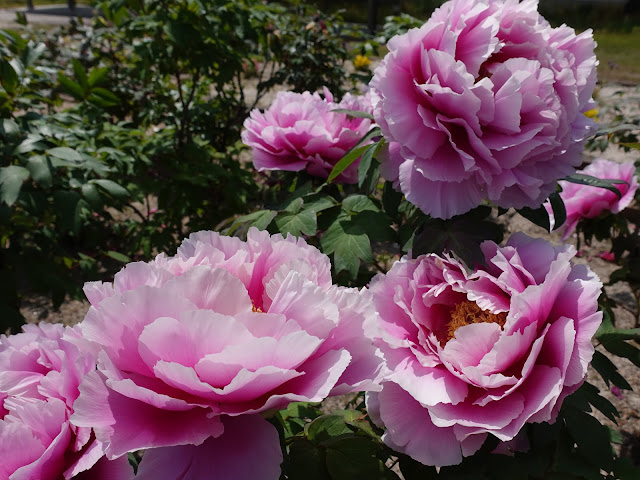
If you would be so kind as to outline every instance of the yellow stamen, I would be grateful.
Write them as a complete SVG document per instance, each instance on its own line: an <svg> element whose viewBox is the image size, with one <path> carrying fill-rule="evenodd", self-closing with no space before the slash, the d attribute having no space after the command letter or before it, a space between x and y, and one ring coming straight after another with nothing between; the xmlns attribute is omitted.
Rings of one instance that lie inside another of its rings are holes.
<svg viewBox="0 0 640 480"><path fill-rule="evenodd" d="M466 300L455 305L451 313L451 318L445 330L439 335L438 339L443 347L450 340L455 337L455 331L460 327L476 323L498 323L502 329L506 321L507 313L503 312L496 314L492 313L487 310L483 310L474 302Z"/></svg>

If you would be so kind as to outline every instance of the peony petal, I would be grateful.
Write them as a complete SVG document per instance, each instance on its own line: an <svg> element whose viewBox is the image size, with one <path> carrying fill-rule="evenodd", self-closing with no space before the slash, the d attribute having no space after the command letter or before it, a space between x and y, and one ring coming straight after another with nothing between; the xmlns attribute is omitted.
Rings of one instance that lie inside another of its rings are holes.
<svg viewBox="0 0 640 480"><path fill-rule="evenodd" d="M103 377L97 372L89 372L80 386L80 395L74 405L75 412L71 417L71 423L78 426L93 427L98 440L105 444L105 452L108 458L113 459L131 451L148 448L186 444L201 444L207 437L221 435L222 425L219 418L208 409L195 407L185 411L174 411L158 408L143 402L127 397L108 388Z"/></svg>
<svg viewBox="0 0 640 480"><path fill-rule="evenodd" d="M203 480L277 480L280 476L280 465L283 459L277 430L258 415L245 415L237 417L223 417L224 433L216 438L210 438L198 446L190 445L153 449L146 452L140 464L136 480L175 480L180 479Z"/></svg>
<svg viewBox="0 0 640 480"><path fill-rule="evenodd" d="M399 386L392 382L386 382L378 394L380 409L380 418L387 428L382 440L392 448L408 455L426 465L446 466L460 463L463 457L461 446L455 436L453 428L441 428L434 425L431 420L428 409L424 407Z"/></svg>

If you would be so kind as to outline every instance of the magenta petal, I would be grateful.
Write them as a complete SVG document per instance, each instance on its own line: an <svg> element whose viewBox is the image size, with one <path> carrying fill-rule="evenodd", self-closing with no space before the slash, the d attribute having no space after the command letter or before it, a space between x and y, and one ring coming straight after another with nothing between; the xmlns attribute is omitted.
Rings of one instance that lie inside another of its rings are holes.
<svg viewBox="0 0 640 480"><path fill-rule="evenodd" d="M128 452L146 448L187 444L199 444L209 437L218 435L223 431L220 419L209 409L195 407L185 411L173 411L159 408L123 395L107 387L97 371L87 374L80 387L80 395L74 405L75 411L70 421L77 426L93 427L98 440L105 444L105 452L109 458L115 458Z"/></svg>
<svg viewBox="0 0 640 480"><path fill-rule="evenodd" d="M72 478L76 480L134 480L136 477L126 455L113 460L109 460L105 457L103 457L90 469L82 472L72 477L64 477L67 478Z"/></svg>
<svg viewBox="0 0 640 480"><path fill-rule="evenodd" d="M136 480L175 480L179 479L202 480L277 480L280 476L280 465L283 459L277 430L259 415L244 415L237 417L223 417L224 432L221 436L208 439L199 446L190 445L153 449L146 452L140 464Z"/></svg>

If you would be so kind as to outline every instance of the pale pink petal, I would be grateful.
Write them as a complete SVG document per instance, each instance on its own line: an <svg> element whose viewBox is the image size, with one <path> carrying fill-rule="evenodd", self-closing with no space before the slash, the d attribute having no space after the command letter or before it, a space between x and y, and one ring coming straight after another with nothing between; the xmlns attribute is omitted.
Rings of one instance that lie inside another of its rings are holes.
<svg viewBox="0 0 640 480"><path fill-rule="evenodd" d="M423 408L413 397L393 382L388 382L383 385L382 391L378 393L380 408L380 417L388 429L381 439L393 448L408 455L424 464L442 466L459 464L463 458L461 446L455 436L453 428L442 428L435 426L432 422L427 409Z"/></svg>

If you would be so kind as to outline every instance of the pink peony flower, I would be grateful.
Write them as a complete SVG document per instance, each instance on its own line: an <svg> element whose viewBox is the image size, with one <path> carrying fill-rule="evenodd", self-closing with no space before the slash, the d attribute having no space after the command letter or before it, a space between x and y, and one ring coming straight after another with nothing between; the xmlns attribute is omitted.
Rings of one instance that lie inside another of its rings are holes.
<svg viewBox="0 0 640 480"><path fill-rule="evenodd" d="M92 305L81 325L83 336L101 346L97 371L90 373L82 383L73 418L76 425L94 426L97 438L105 443L107 458L115 458L134 450L156 447L145 454L137 475L142 479L208 478L279 479L282 457L277 431L260 415L295 401L319 402L329 395L378 387L382 361L372 341L377 322L369 292L332 286L328 258L302 240L250 229L247 242L210 232L195 233L182 243L175 257L158 256L153 262L129 264L115 276L113 283L86 283L85 292Z"/></svg>
<svg viewBox="0 0 640 480"><path fill-rule="evenodd" d="M345 95L341 102L335 103L332 95L325 87L323 100L318 93L309 93L279 92L271 107L262 114L257 108L251 112L250 117L245 120L242 135L243 142L253 148L253 164L259 171L272 170L300 171L305 169L309 174L322 178L327 178L335 165L372 127L371 119L351 117L345 114L331 112L337 109L357 110L371 113L371 106L369 94L362 96ZM357 162L355 162L338 177L337 181L345 183L357 183Z"/></svg>
<svg viewBox="0 0 640 480"><path fill-rule="evenodd" d="M502 441L513 440L526 422L554 422L564 398L575 391L582 384L594 351L591 340L601 321L602 314L596 308L602 284L588 267L569 263L576 251L570 245L555 247L543 240L515 233L504 248L492 242L482 244L488 267L469 273L455 258L426 255L414 260L403 258L386 274L375 277L370 286L381 321L380 345L390 371L379 393L369 393L367 401L370 415L375 422L387 427L383 439L389 446L425 464L442 466L456 464L479 449L489 433Z"/></svg>
<svg viewBox="0 0 640 480"><path fill-rule="evenodd" d="M388 44L389 52L375 72L371 84L375 119L391 144L381 167L382 174L406 195L407 199L432 216L446 218L469 211L486 199L502 207L538 207L554 190L556 181L575 171L584 142L595 123L583 113L593 108L592 94L596 80L595 44L590 30L577 35L567 26L553 28L538 14L536 0L452 0L441 6L423 26L391 39Z"/></svg>
<svg viewBox="0 0 640 480"><path fill-rule="evenodd" d="M73 404L79 393L78 386L84 374L95 369L95 352L76 330L61 325L44 324L23 326L24 333L10 336L0 336L0 459L0 480L49 480L90 478L107 480L133 478L133 471L126 458L108 462L103 456L102 445L96 439L89 427L78 427L70 423L69 418L73 411Z"/></svg>
<svg viewBox="0 0 640 480"><path fill-rule="evenodd" d="M579 221L583 218L594 218L605 212L618 213L629 205L634 198L638 186L638 182L635 173L635 167L633 163L618 163L601 158L597 158L584 169L577 172L603 179L618 179L628 182L615 185L622 195L621 199L614 193L606 189L563 181L559 182L562 187L561 197L565 205L567 216L566 220L562 227L564 241L574 231ZM546 203L546 208L553 223L554 217L550 204Z"/></svg>

